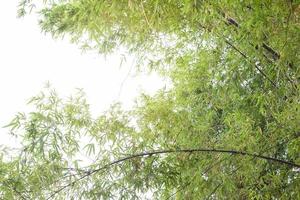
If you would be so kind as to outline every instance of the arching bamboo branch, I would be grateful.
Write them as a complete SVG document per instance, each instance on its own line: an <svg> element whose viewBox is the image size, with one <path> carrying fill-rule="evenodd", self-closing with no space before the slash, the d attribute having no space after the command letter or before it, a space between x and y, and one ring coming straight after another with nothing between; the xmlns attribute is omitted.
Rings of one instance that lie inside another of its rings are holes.
<svg viewBox="0 0 300 200"><path fill-rule="evenodd" d="M236 155L246 156L265 160L279 163L285 165L287 165L293 168L299 168L300 170L300 164L298 164L288 161L266 156L253 153L249 153L247 152L234 150L218 149L208 149L198 148L196 149L185 149L163 150L159 150L140 153L135 154L119 159L118 159L99 168L91 171L87 173L81 177L62 187L51 194L47 199L47 200L52 198L57 194L67 188L75 184L81 180L86 178L87 177L92 175L119 163L139 157L144 157L148 156L164 154L177 153L199 153L203 152L210 153L220 153Z"/></svg>

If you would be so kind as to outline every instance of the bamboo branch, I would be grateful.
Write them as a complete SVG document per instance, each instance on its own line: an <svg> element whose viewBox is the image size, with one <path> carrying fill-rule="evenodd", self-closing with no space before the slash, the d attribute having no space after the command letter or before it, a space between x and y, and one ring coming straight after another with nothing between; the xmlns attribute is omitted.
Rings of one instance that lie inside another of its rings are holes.
<svg viewBox="0 0 300 200"><path fill-rule="evenodd" d="M258 154L241 151L234 150L216 149L205 149L200 148L196 149L187 149L165 150L161 150L146 152L134 154L114 161L103 166L97 169L93 170L68 184L53 192L47 199L48 200L52 198L57 194L67 188L74 185L81 180L86 178L86 177L90 176L110 167L119 163L139 157L144 157L148 156L149 157L153 155L167 154L174 153L198 153L202 152L209 153L222 153L226 154L239 155L251 157L265 160L275 162L295 168L299 168L300 170L300 164L297 164L292 162L279 159Z"/></svg>
<svg viewBox="0 0 300 200"><path fill-rule="evenodd" d="M218 189L223 183L224 182L222 182L218 184L209 195L209 196L204 199L208 200L212 198L211 197L215 194Z"/></svg>
<svg viewBox="0 0 300 200"><path fill-rule="evenodd" d="M249 62L250 62L247 55L240 50L228 40L226 39L225 38L225 43L227 44L233 49L241 55ZM277 86L273 80L270 79L272 78L270 78L259 68L257 64L254 64L254 67L269 81L276 89L277 87Z"/></svg>
<svg viewBox="0 0 300 200"><path fill-rule="evenodd" d="M272 55L272 59L273 57L274 61L276 61L280 59L280 55L279 53L264 42L263 41L262 46L263 48ZM221 15L225 18L226 22L225 22L227 25L231 25L237 27L235 28L240 28L240 26L238 22L233 18L228 16L227 17L225 13L221 11Z"/></svg>

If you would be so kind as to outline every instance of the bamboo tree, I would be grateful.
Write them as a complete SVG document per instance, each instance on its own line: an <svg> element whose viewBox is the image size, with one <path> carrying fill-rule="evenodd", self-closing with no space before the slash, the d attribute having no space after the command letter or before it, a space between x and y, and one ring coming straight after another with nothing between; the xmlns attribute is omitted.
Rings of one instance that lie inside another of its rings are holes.
<svg viewBox="0 0 300 200"><path fill-rule="evenodd" d="M123 47L141 59L137 66L142 70L155 70L172 81L172 88L159 90L153 97L141 93L133 110L126 111L118 104L112 106L107 112L95 119L91 117L84 95L80 92L68 100L61 99L50 89L33 98L31 102L36 109L27 114L18 114L9 125L11 132L23 142L19 155L9 160L2 158L0 167L0 197L7 199L143 199L149 196L153 199L300 199L299 166L300 162L299 151L300 144L299 83L300 46L299 21L300 5L298 1L236 1L232 0L210 1L187 0L181 1L141 0L103 0L45 1L43 5L38 1L24 1L20 2L19 15L25 15L30 11L39 12L41 29L55 38L61 38L67 35L82 48L96 50L108 54ZM95 159L87 165L80 161L80 152Z"/></svg>

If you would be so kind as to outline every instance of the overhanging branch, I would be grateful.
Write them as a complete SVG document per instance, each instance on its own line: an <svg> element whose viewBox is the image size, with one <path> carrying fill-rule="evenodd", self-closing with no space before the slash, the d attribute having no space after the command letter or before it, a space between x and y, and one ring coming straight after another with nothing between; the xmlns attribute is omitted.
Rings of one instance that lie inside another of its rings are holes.
<svg viewBox="0 0 300 200"><path fill-rule="evenodd" d="M72 186L81 180L86 178L87 177L97 173L110 167L119 163L139 157L144 157L148 156L164 154L179 153L220 153L236 155L246 156L255 158L269 161L276 162L280 164L289 166L293 168L297 168L300 169L300 164L297 164L292 162L279 159L262 155L253 153L249 153L247 152L234 150L218 149L206 149L198 148L196 149L184 149L166 150L162 150L152 151L134 154L114 161L103 166L97 169L93 170L68 184L62 187L51 194L47 199L52 199L54 196L68 187Z"/></svg>

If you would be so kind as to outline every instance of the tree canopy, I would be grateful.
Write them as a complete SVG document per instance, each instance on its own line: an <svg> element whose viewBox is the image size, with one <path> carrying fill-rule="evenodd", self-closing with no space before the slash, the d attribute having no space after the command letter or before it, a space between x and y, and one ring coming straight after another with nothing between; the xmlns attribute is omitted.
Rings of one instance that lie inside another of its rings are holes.
<svg viewBox="0 0 300 200"><path fill-rule="evenodd" d="M106 112L96 118L91 116L88 104L81 90L67 100L61 98L50 88L30 100L35 109L29 113L19 113L8 126L11 133L21 140L22 148L9 158L3 153L0 165L0 198L6 199L211 199L300 199L300 100L299 95L300 65L300 2L279 0L243 1L227 0L213 1L191 0L60 0L42 1L24 0L20 2L19 15L23 16L31 12L39 12L41 29L55 38L69 37L83 49L100 51L106 55L123 47L139 58L138 69L156 71L171 80L172 87L160 90L153 96L141 94L132 110L124 110L120 104L115 104ZM92 158L89 163L81 161L82 153Z"/></svg>

